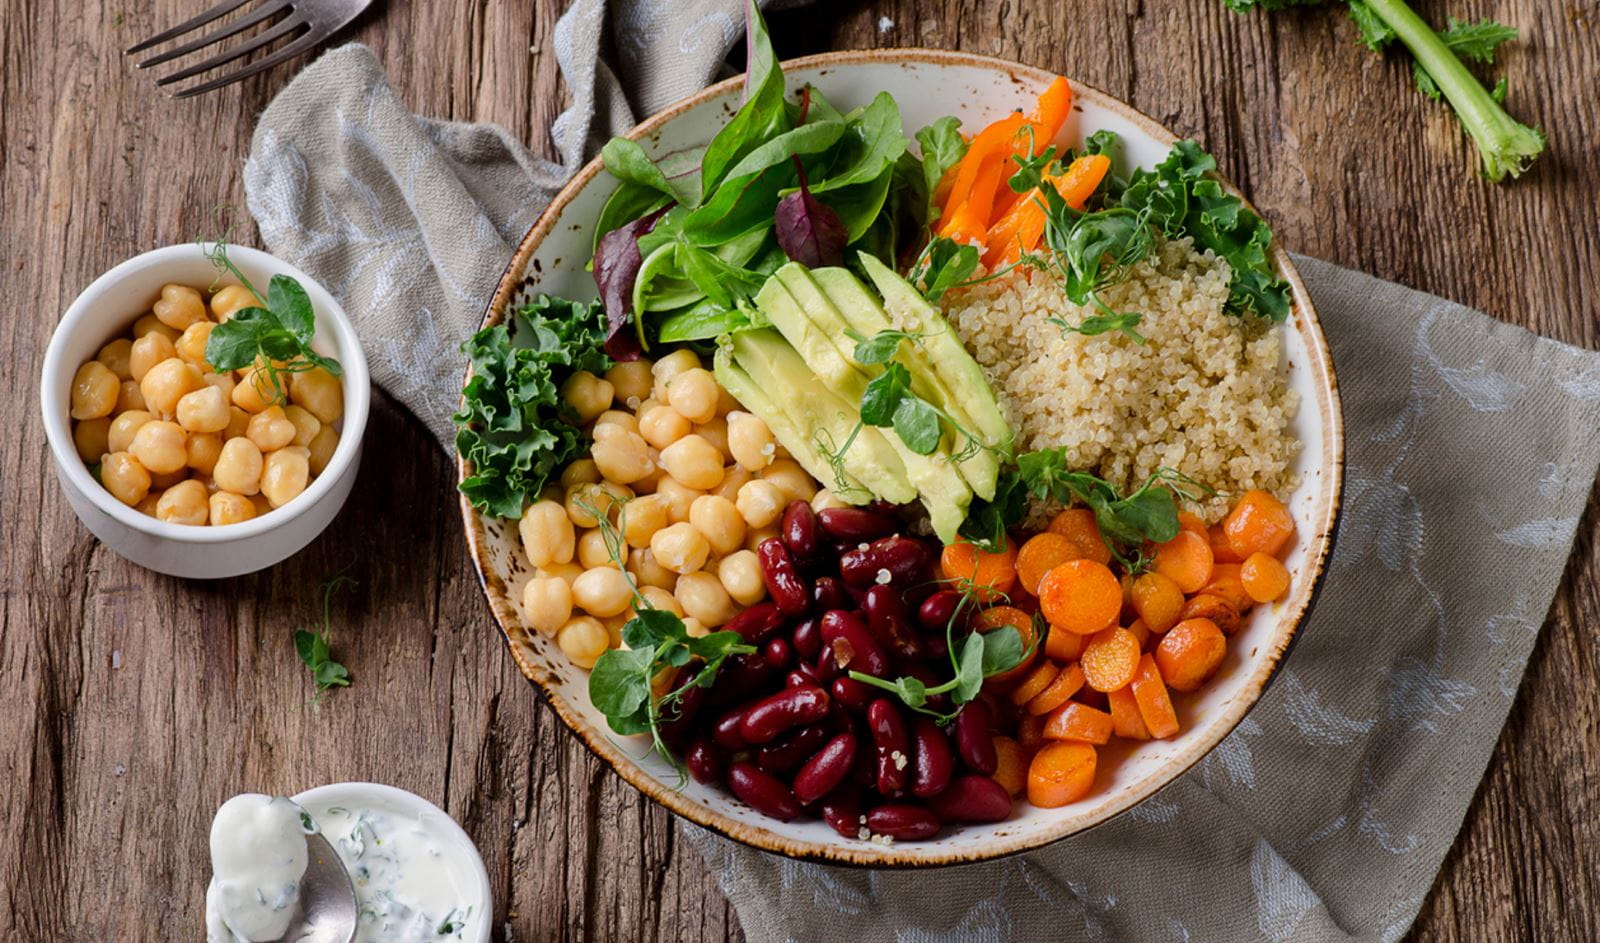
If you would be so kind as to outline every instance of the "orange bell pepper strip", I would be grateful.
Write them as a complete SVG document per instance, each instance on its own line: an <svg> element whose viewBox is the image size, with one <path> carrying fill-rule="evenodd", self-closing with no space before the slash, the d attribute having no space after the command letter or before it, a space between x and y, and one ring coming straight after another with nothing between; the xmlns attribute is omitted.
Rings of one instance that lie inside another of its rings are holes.
<svg viewBox="0 0 1600 943"><path fill-rule="evenodd" d="M1045 229L1046 217L1041 193L1035 188L1023 196L1012 210L991 228L985 242L984 264L991 271L1002 265L1013 263L1025 252L1031 252L1037 247ZM1110 160L1105 154L1079 156L1059 177L1044 177L1072 208L1081 210L1110 168Z"/></svg>
<svg viewBox="0 0 1600 943"><path fill-rule="evenodd" d="M1072 94L1070 86L1064 77L1057 77L1040 96L1033 111L1024 127L1032 129L1031 149L1034 154L1042 153L1056 137L1070 113ZM998 191L992 208L991 223L999 221L1021 201L1022 195L1003 185ZM1020 168L1014 159L1009 164L1002 184ZM1019 128L1019 139L1025 139L1029 136Z"/></svg>
<svg viewBox="0 0 1600 943"><path fill-rule="evenodd" d="M987 230L995 189L1008 157L1012 140L1025 121L1020 114L1012 113L991 124L973 138L965 155L957 166L956 175L943 208L940 234L955 239L979 237Z"/></svg>

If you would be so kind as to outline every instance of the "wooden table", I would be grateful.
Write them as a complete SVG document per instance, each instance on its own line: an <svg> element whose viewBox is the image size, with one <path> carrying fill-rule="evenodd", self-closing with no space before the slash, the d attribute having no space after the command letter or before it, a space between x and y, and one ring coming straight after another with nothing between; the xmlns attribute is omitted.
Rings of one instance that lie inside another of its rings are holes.
<svg viewBox="0 0 1600 943"><path fill-rule="evenodd" d="M160 96L117 50L205 5L199 0L160 0L152 6L13 0L0 7L0 147L6 264L0 275L5 396L0 401L3 538L0 555L0 939L25 941L196 940L208 867L206 833L213 808L237 790L291 792L323 782L367 778L406 787L446 806L479 843L510 940L738 938L734 915L667 813L642 800L570 736L506 658L463 552L450 463L416 420L380 396L356 493L332 527L300 556L261 575L208 584L173 580L136 568L98 545L70 512L51 473L36 407L36 366L59 313L91 278L136 252L210 233L214 206L244 203L240 172L255 116L302 61L220 94L179 103ZM1473 156L1449 113L1413 90L1404 62L1370 55L1335 9L1236 18L1217 0L1076 0L1072 3L883 1L824 5L774 17L782 55L873 45L926 45L1002 55L1060 71L1109 91L1209 146L1293 248L1487 309L1559 340L1600 349L1596 308L1600 191L1600 9L1593 1L1455 0L1419 4L1429 19L1496 13L1525 32L1503 57L1513 113L1542 123L1554 145L1525 181L1493 188L1468 174ZM1600 653L1600 511L1591 497L1574 554L1493 763L1413 934L1417 940L1600 940ZM348 34L372 46L414 109L441 118L498 122L549 155L548 125L563 104L551 43L556 4L409 2L369 11ZM333 602L335 652L353 671L356 686L315 706L290 633L319 619L319 583L341 571L361 582Z"/></svg>

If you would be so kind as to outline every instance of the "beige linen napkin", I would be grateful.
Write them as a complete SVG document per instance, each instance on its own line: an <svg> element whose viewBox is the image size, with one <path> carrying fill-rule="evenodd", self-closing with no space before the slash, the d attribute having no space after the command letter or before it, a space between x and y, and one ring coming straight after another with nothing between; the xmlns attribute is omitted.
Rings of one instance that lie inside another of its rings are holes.
<svg viewBox="0 0 1600 943"><path fill-rule="evenodd" d="M1600 356L1548 341L1453 303L1311 259L1296 259L1332 345L1349 430L1344 510L1326 586L1290 657L1258 706L1216 750L1172 786L1106 826L1035 853L986 864L911 873L821 867L762 854L681 823L701 849L753 940L1033 941L1038 940L1397 940L1413 921L1479 782L1551 600L1600 459ZM446 445L463 364L457 345L474 329L511 250L565 174L606 135L633 120L628 96L595 54L605 21L636 66L627 76L638 113L648 113L710 79L738 28L683 29L684 24L723 24L735 1L615 4L581 0L557 28L558 53L576 103L554 128L562 166L535 160L500 128L432 122L407 112L368 50L347 45L308 67L262 115L246 171L249 204L269 248L305 268L334 291L357 322L379 383L409 406Z"/></svg>

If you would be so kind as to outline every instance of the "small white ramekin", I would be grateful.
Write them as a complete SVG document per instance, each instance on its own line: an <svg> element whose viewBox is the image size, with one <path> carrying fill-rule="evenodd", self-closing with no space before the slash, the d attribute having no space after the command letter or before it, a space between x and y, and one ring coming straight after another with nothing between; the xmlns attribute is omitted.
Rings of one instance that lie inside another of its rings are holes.
<svg viewBox="0 0 1600 943"><path fill-rule="evenodd" d="M217 282L217 272L206 253L211 244L180 244L149 251L123 262L94 281L68 308L47 347L41 373L40 402L47 438L57 474L71 507L92 533L107 546L138 565L166 574L191 578L225 578L264 569L298 552L321 532L344 504L356 479L370 403L370 380L366 360L354 329L339 303L320 285L299 269L257 249L229 244L227 256L262 292L273 275L286 274L298 280L310 297L316 318L315 349L340 361L345 405L337 450L322 474L312 480L304 493L282 507L245 522L220 526L188 526L159 521L119 502L95 479L77 452L71 435L70 388L75 371L107 342L125 334L131 322L147 310L167 282L203 286Z"/></svg>

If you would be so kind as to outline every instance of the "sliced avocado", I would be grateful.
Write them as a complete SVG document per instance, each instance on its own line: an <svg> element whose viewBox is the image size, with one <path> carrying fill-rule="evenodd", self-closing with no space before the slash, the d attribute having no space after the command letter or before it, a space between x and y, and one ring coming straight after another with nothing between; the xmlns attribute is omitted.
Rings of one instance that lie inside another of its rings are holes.
<svg viewBox="0 0 1600 943"><path fill-rule="evenodd" d="M913 392L942 410L987 446L997 446L978 425L959 389L951 388L935 359L923 348L920 337L901 344L895 358L908 370ZM826 293L857 334L868 337L893 327L878 298L854 274L843 268L821 268L809 272L817 285ZM972 449L966 437L952 431L946 435L946 448L953 454L965 449L971 453L958 462L958 468L975 493L987 500L992 499L999 472L999 456L987 449Z"/></svg>
<svg viewBox="0 0 1600 943"><path fill-rule="evenodd" d="M942 315L906 280L880 261L866 253L859 253L860 261L886 303L898 303L920 322L921 350L936 367L936 371L948 388L955 393L972 423L971 428L990 445L1005 452L1011 452L1014 432L1007 423L985 375Z"/></svg>
<svg viewBox="0 0 1600 943"><path fill-rule="evenodd" d="M815 437L824 432L835 450L844 444L857 424L858 412L851 403L821 381L793 348L775 330L765 329L735 333L726 352L719 350L715 366L720 383L726 371L732 382L723 384L733 396L765 420L775 435L813 477L828 485L847 502L864 503L875 496L898 504L916 500L918 492L899 456L879 430L864 426L841 458L843 481L823 454Z"/></svg>
<svg viewBox="0 0 1600 943"><path fill-rule="evenodd" d="M775 275L769 277L755 296L756 304L816 375L825 383L836 388L857 373L855 366L834 346L824 327L815 322L790 291L782 279ZM797 267L799 263L790 263L779 270Z"/></svg>

